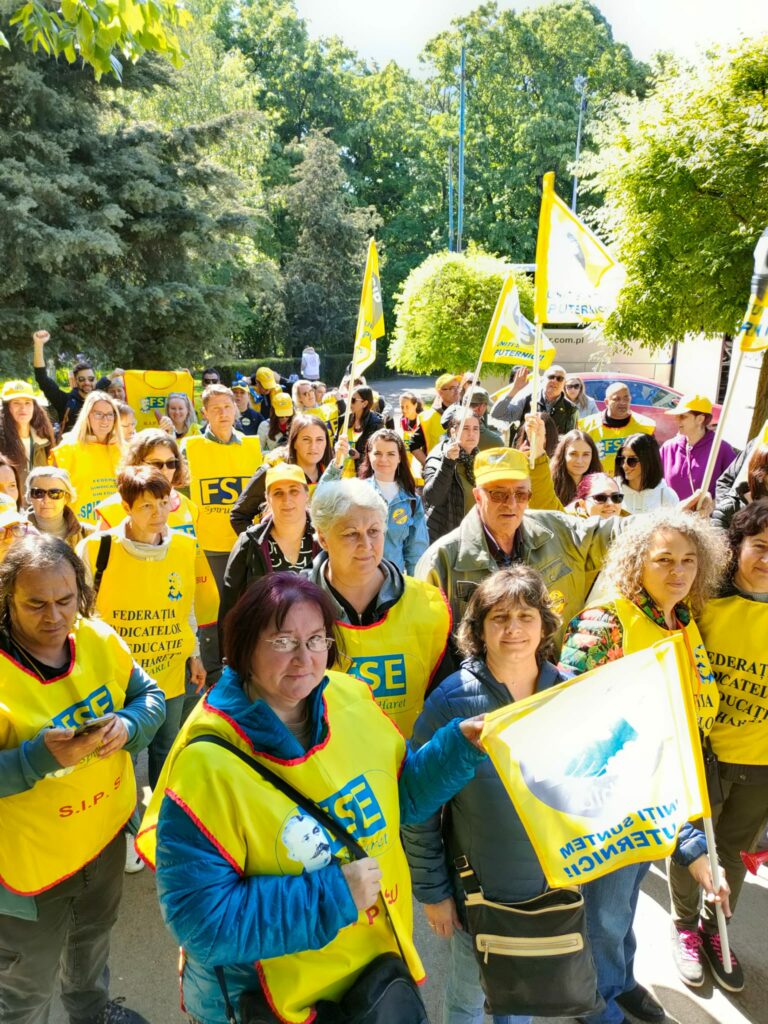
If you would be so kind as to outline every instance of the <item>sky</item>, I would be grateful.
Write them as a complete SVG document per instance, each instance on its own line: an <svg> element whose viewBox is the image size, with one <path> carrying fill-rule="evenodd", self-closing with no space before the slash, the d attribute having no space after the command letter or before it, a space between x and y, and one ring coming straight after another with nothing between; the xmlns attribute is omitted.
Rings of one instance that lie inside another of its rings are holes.
<svg viewBox="0 0 768 1024"><path fill-rule="evenodd" d="M646 60L656 51L667 50L688 58L714 42L733 43L743 36L768 32L768 0L596 0L596 4L613 28L614 38L629 45L636 58ZM382 66L392 59L415 71L418 67L418 54L427 40L449 26L451 20L478 7L482 0L374 0L373 4L354 0L297 0L298 11L307 20L312 36L337 35L364 57L374 59ZM544 0L499 1L499 7L518 10L540 5Z"/></svg>

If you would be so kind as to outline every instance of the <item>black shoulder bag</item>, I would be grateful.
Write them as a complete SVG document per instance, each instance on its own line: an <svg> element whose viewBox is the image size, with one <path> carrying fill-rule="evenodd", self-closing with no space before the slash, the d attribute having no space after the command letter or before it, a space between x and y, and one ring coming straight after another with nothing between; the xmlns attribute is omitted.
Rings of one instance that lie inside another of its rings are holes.
<svg viewBox="0 0 768 1024"><path fill-rule="evenodd" d="M577 888L552 889L524 902L507 905L486 899L476 874L465 856L459 856L454 862L466 895L465 908L469 930L480 971L481 985L486 997L486 1012L493 1015L515 1014L548 1017L581 1017L601 1009L604 1004L597 990L597 979L586 931L586 920L583 896Z"/></svg>
<svg viewBox="0 0 768 1024"><path fill-rule="evenodd" d="M339 1002L320 1000L316 1006L316 1024L428 1024L428 1017L418 989L406 965L402 948L385 900L380 899L401 954L389 953L381 954L368 964ZM205 742L212 743L233 753L314 819L329 833L345 845L352 859L365 859L368 855L356 840L330 815L263 764L223 738L212 733L194 737L189 743ZM239 1002L239 1019L235 1012L228 994L223 967L217 967L215 971L223 996L228 1024L279 1024L279 1019L271 1009L261 991L242 993Z"/></svg>

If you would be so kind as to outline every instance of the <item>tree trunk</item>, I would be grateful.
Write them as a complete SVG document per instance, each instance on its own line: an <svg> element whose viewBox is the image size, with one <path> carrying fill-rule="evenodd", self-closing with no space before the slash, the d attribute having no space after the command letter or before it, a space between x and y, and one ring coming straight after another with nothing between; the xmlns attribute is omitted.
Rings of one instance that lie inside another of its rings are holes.
<svg viewBox="0 0 768 1024"><path fill-rule="evenodd" d="M760 372L755 399L755 405L753 417L749 433L749 439L754 438L758 433L768 418L768 360L764 353Z"/></svg>

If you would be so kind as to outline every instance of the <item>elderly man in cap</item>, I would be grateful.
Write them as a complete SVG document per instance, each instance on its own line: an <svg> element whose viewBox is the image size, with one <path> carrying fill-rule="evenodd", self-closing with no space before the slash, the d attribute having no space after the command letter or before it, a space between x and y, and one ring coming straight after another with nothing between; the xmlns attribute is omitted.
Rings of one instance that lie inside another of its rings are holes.
<svg viewBox="0 0 768 1024"><path fill-rule="evenodd" d="M681 397L676 407L665 414L676 417L678 434L662 444L660 451L665 481L677 494L680 499L687 498L701 486L714 439L714 432L708 428L712 420L713 405L711 401L703 395L686 395ZM720 444L708 492L714 497L717 479L730 465L738 453L724 439Z"/></svg>
<svg viewBox="0 0 768 1024"><path fill-rule="evenodd" d="M653 434L655 429L655 421L632 411L629 388L624 382L615 381L608 386L605 393L605 407L603 412L580 420L578 426L588 434L595 443L605 472L612 476L615 472L615 459L626 438L637 433Z"/></svg>
<svg viewBox="0 0 768 1024"><path fill-rule="evenodd" d="M537 405L538 411L549 415L560 435L567 433L576 427L578 416L577 406L565 397L564 391L566 372L562 366L552 365L543 374L542 388ZM532 393L527 383L529 372L526 368L518 368L514 375L512 387L508 393L496 402L491 413L494 419L511 424L522 423L526 415L531 412Z"/></svg>
<svg viewBox="0 0 768 1024"><path fill-rule="evenodd" d="M442 437L444 430L441 424L441 414L458 400L461 382L461 376L447 373L437 378L435 385L436 396L431 409L419 414L419 425L408 442L408 450L423 466L428 455Z"/></svg>
<svg viewBox="0 0 768 1024"><path fill-rule="evenodd" d="M601 566L609 545L627 520L591 518L584 520L557 512L527 510L532 491L528 455L514 449L496 448L478 453L474 461L475 505L458 527L432 544L417 563L415 576L440 588L447 595L455 623L459 622L477 585L494 572L520 562L530 565L541 573L548 588L553 605L565 624L585 605L590 582ZM542 440L538 434L534 440L535 454Z"/></svg>

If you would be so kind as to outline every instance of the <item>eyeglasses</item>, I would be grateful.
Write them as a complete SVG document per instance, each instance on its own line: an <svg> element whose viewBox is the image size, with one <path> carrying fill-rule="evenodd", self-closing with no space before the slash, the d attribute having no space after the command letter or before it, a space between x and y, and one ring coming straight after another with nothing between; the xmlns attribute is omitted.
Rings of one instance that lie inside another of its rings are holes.
<svg viewBox="0 0 768 1024"><path fill-rule="evenodd" d="M622 503L624 499L624 495L621 493L613 493L609 494L601 493L590 495L588 500L596 502L600 504L604 504L610 501L612 503L618 505Z"/></svg>
<svg viewBox="0 0 768 1024"><path fill-rule="evenodd" d="M292 653L298 650L301 646L306 646L309 651L313 653L319 653L329 650L334 642L333 638L320 634L316 634L303 641L296 637L284 636L272 638L265 638L267 643L271 646L274 651L278 653Z"/></svg>
<svg viewBox="0 0 768 1024"><path fill-rule="evenodd" d="M100 421L110 421L115 419L115 413L111 411L109 412L102 412L92 411L90 414L95 420Z"/></svg>
<svg viewBox="0 0 768 1024"><path fill-rule="evenodd" d="M626 456L618 455L615 460L616 464L624 464L631 468L636 466L640 463L640 459L635 456Z"/></svg>
<svg viewBox="0 0 768 1024"><path fill-rule="evenodd" d="M523 504L528 502L531 497L531 491L522 488L513 490L499 490L501 489L488 490L484 489L491 501L496 504L511 503Z"/></svg>
<svg viewBox="0 0 768 1024"><path fill-rule="evenodd" d="M547 381L548 380L560 382L563 382L565 379L564 375L550 374L546 376Z"/></svg>
<svg viewBox="0 0 768 1024"><path fill-rule="evenodd" d="M94 383L96 379L95 376L77 376L76 379L76 383L85 383L87 382Z"/></svg>
<svg viewBox="0 0 768 1024"><path fill-rule="evenodd" d="M30 488L29 494L31 499L36 500L44 500L47 496L53 500L60 500L69 496L67 490L58 488L47 489L38 487Z"/></svg>
<svg viewBox="0 0 768 1024"><path fill-rule="evenodd" d="M176 470L179 465L179 461L175 458L171 459L165 460L146 460L145 464L159 470L165 469Z"/></svg>
<svg viewBox="0 0 768 1024"><path fill-rule="evenodd" d="M27 535L29 528L29 523L16 523L5 527L0 527L0 540L17 539Z"/></svg>

